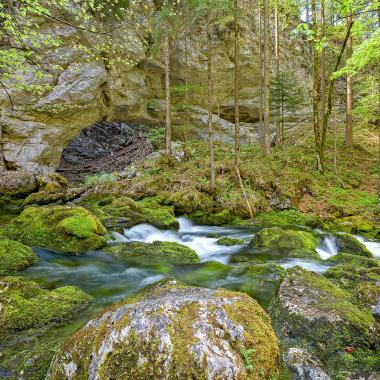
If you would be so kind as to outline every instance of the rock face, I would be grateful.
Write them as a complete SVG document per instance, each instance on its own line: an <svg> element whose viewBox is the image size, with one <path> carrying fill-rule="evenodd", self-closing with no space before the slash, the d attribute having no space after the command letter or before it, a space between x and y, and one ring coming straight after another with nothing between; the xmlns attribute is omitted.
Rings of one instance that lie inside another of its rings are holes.
<svg viewBox="0 0 380 380"><path fill-rule="evenodd" d="M3 232L4 236L31 246L36 246L50 249L57 252L73 254L77 254L86 252L92 249L97 249L107 244L105 238L106 230L97 217L93 215L88 211L81 207L54 206L56 207L31 207L27 208L16 218L9 223Z"/></svg>
<svg viewBox="0 0 380 380"><path fill-rule="evenodd" d="M19 171L0 171L0 199L6 196L23 195L28 194L32 192L37 189L37 182L35 176L31 173Z"/></svg>
<svg viewBox="0 0 380 380"><path fill-rule="evenodd" d="M120 305L113 306L91 321L66 341L61 350L53 359L47 379L123 379L148 379L152 378L169 379L268 379L276 370L278 355L277 340L270 325L270 319L258 303L246 295L221 289L215 290L190 287L172 280L165 280L136 294Z"/></svg>
<svg viewBox="0 0 380 380"><path fill-rule="evenodd" d="M84 129L103 120L142 123L150 125L162 125L164 114L154 103L160 104L164 99L162 78L164 71L160 55L155 59L150 59L151 36L149 27L155 8L153 0L143 1L138 18L126 18L111 36L88 33L62 23L44 19L37 20L43 33L56 36L60 39L60 46L45 46L42 60L51 75L42 79L35 75L36 67L29 65L30 71L24 74L29 85L49 85L50 89L39 96L9 86L14 105L12 112L6 92L0 88L0 98L2 141L5 165L8 170L23 170L41 174L50 173L59 166L62 152L68 143ZM242 87L240 93L241 119L250 123L259 120L259 99L257 25L254 31L249 24L243 34L240 70ZM218 87L215 91L222 119L217 120L216 134L221 129L224 134L226 129L232 130L231 125L225 119L233 121L234 99L233 87L227 86L233 79L233 35L227 32L219 36L220 40L214 45L214 58L218 66ZM205 120L206 114L203 109L207 108L205 86L207 82L206 71L206 62L202 40L202 31L195 31L187 40L187 74L201 90L190 95L191 110L189 117L192 123L206 130ZM177 41L174 50L171 75L174 85L183 85L186 71L184 39ZM174 125L183 126L186 112L175 112L173 119ZM95 43L100 53L97 57L88 54L88 47L92 49ZM173 108L184 100L173 94ZM116 40L120 43L122 51L115 52L112 45ZM64 17L71 17L75 25L75 7L72 15L67 8ZM283 54L287 56L289 46L283 45ZM113 60L112 65L107 65L105 57ZM250 7L248 0L244 0L243 7ZM297 75L302 81L302 68ZM53 14L59 18L61 14L55 14L56 9L52 9ZM78 44L85 45L87 49L81 49ZM206 134L197 130L197 136ZM288 65L294 67L294 59ZM100 29L108 29L103 24ZM284 56L284 66L288 62Z"/></svg>
<svg viewBox="0 0 380 380"><path fill-rule="evenodd" d="M338 247L338 252L348 253L367 257L373 257L372 253L367 249L363 243L362 243L352 235L348 234L340 234L336 236L336 243Z"/></svg>

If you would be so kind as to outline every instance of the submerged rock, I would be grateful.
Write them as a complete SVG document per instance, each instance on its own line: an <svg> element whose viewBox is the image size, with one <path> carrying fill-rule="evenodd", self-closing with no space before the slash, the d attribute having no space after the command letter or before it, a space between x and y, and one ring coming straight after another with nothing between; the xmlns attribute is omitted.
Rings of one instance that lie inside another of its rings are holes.
<svg viewBox="0 0 380 380"><path fill-rule="evenodd" d="M215 290L191 287L173 280L165 280L147 288L126 300L123 304L116 305L106 310L95 319L91 321L66 341L52 362L46 379L101 379L154 379L267 379L277 371L278 349L277 340L271 327L269 317L256 301L244 294L220 289Z"/></svg>
<svg viewBox="0 0 380 380"><path fill-rule="evenodd" d="M311 233L303 231L287 230L276 227L266 228L259 231L255 236L250 243L250 247L257 247L264 250L265 255L276 257L306 257L319 259L320 258L316 250L317 244L317 240Z"/></svg>
<svg viewBox="0 0 380 380"><path fill-rule="evenodd" d="M5 239L0 238L0 276L8 275L22 270L34 264L38 261L38 257L31 248L24 245L16 241Z"/></svg>
<svg viewBox="0 0 380 380"><path fill-rule="evenodd" d="M373 256L371 252L366 248L367 247L352 235L348 234L339 234L337 235L336 236L336 243L338 247L338 252L349 253L372 258Z"/></svg>
<svg viewBox="0 0 380 380"><path fill-rule="evenodd" d="M30 246L36 246L45 248L62 253L77 254L86 252L90 250L100 248L106 244L106 230L97 217L93 215L88 211L81 207L56 206L54 207L31 207L27 208L17 217L10 222L3 231L4 236L21 242Z"/></svg>
<svg viewBox="0 0 380 380"><path fill-rule="evenodd" d="M232 238L224 237L222 238L220 238L217 242L218 245L229 246L241 245L245 243L243 239Z"/></svg>
<svg viewBox="0 0 380 380"><path fill-rule="evenodd" d="M364 267L369 268L376 267L380 267L380 261L374 258L369 258L364 256L360 256L353 254L343 253L339 253L333 256L332 256L325 261L327 262L337 264L344 264Z"/></svg>
<svg viewBox="0 0 380 380"><path fill-rule="evenodd" d="M374 318L370 310L354 304L351 294L322 276L299 267L295 267L288 270L279 288L278 293L270 308L270 312L275 330L285 346L291 347L298 346L304 348L311 349L314 354L332 370L346 369L347 361L347 355L350 355L350 371L362 370L364 357L373 358L377 357L376 344L378 340ZM351 355L346 352L346 347L354 347Z"/></svg>
<svg viewBox="0 0 380 380"><path fill-rule="evenodd" d="M128 258L133 258L140 257L146 260L150 259L168 261L174 263L199 263L200 261L199 257L195 251L188 247L175 242L155 241L151 243L139 242L136 241L132 242L126 242L115 244L104 249L104 251L116 256Z"/></svg>
<svg viewBox="0 0 380 380"><path fill-rule="evenodd" d="M25 329L34 328L60 322L71 318L87 307L93 298L77 288L72 286L61 287L51 291L43 289L35 283L18 277L2 277L0 280L0 331L20 330Z"/></svg>
<svg viewBox="0 0 380 380"><path fill-rule="evenodd" d="M145 223L152 224L158 228L165 229L173 228L178 229L179 224L175 217L174 210L174 206L161 205L161 199L157 197L150 198L146 198L137 202L126 196L89 195L80 201L82 205L98 216L105 225L110 228L131 227L138 224Z"/></svg>

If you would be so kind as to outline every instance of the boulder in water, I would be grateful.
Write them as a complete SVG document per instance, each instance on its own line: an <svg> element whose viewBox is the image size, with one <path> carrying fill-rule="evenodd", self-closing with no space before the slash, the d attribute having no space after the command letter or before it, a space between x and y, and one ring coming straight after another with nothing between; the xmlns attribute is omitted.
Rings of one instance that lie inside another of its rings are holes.
<svg viewBox="0 0 380 380"><path fill-rule="evenodd" d="M1 264L0 269L0 276L8 275L22 270L34 264L38 261L38 257L31 248L26 246L19 242L7 239L0 239L0 260Z"/></svg>
<svg viewBox="0 0 380 380"><path fill-rule="evenodd" d="M230 246L241 245L245 243L243 239L233 238L225 237L221 237L223 238L218 239L217 244L219 245L226 246Z"/></svg>
<svg viewBox="0 0 380 380"><path fill-rule="evenodd" d="M3 231L4 236L30 246L36 246L49 249L61 253L78 254L86 252L90 250L100 248L106 244L106 229L101 223L98 218L82 207L54 206L56 207L31 207L27 208L17 217L10 222Z"/></svg>
<svg viewBox="0 0 380 380"><path fill-rule="evenodd" d="M188 247L178 243L174 242L155 241L150 243L134 241L132 242L125 242L116 244L105 248L104 251L113 255L126 258L141 258L145 260L153 260L166 261L174 263L199 263L200 261L199 257L195 251Z"/></svg>
<svg viewBox="0 0 380 380"><path fill-rule="evenodd" d="M371 252L366 248L367 247L352 235L348 234L339 234L337 235L336 236L336 241L338 248L338 252L348 253L372 258L373 256Z"/></svg>
<svg viewBox="0 0 380 380"><path fill-rule="evenodd" d="M260 230L250 242L250 247L257 247L263 250L265 255L282 258L289 257L305 257L318 259L320 258L316 250L317 244L317 240L311 233L304 231L288 230L275 227L267 228Z"/></svg>
<svg viewBox="0 0 380 380"><path fill-rule="evenodd" d="M276 337L272 329L269 317L256 301L244 294L221 289L213 290L188 286L173 280L167 279L153 285L131 297L123 303L107 309L95 319L91 321L66 341L51 363L47 379L101 379L154 379L267 379L276 372L279 351Z"/></svg>

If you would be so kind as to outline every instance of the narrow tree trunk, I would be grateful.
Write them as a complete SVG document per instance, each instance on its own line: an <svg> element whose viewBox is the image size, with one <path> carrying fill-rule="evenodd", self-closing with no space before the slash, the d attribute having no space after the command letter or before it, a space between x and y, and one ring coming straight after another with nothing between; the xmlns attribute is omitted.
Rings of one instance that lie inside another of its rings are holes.
<svg viewBox="0 0 380 380"><path fill-rule="evenodd" d="M320 95L321 103L321 115L325 115L326 111L326 99L327 93L326 95L327 90L326 77L326 48L322 46L321 61L320 63L321 67L321 80L320 78L321 84L321 91ZM325 21L325 0L321 0L321 31L322 37L324 40L326 34ZM319 153L320 170L323 174L324 168L324 156L325 142L323 136L322 136Z"/></svg>
<svg viewBox="0 0 380 380"><path fill-rule="evenodd" d="M207 64L208 86L208 122L209 138L210 160L210 192L215 195L215 173L214 150L214 136L212 116L213 100L213 91L212 87L213 83L212 70L212 40L211 21L209 18L207 29Z"/></svg>
<svg viewBox="0 0 380 380"><path fill-rule="evenodd" d="M320 98L319 94L320 90L320 56L317 48L314 42L313 45L313 60L312 64L313 68L313 88L312 95L313 117L313 126L315 145L317 158L317 162L318 170L322 172L322 169L320 153L321 140L320 135L320 117L319 102ZM316 0L312 0L312 26L315 37L319 35L317 20Z"/></svg>
<svg viewBox="0 0 380 380"><path fill-rule="evenodd" d="M379 137L378 136L379 152L379 156L378 171L379 169L378 178L378 205L380 208L380 57L379 55L378 64L378 116L377 120ZM380 6L378 9L378 26L380 29Z"/></svg>
<svg viewBox="0 0 380 380"><path fill-rule="evenodd" d="M187 30L185 33L185 106L186 104L185 113L185 140L186 142L189 134L190 124L188 108L189 104L189 100L188 81L188 41Z"/></svg>
<svg viewBox="0 0 380 380"><path fill-rule="evenodd" d="M238 10L238 0L234 0L234 10L235 14L234 19L234 30L235 34L234 38L235 46L234 62L235 70L235 168L239 184L240 187L247 206L247 208L251 218L253 218L253 214L251 206L244 187L240 172L240 112L239 97L240 85L239 81L240 69L239 63L240 56L239 47L239 39Z"/></svg>
<svg viewBox="0 0 380 380"><path fill-rule="evenodd" d="M6 169L4 159L2 145L2 137L3 139L2 132L2 126L0 123L0 172L5 171Z"/></svg>
<svg viewBox="0 0 380 380"><path fill-rule="evenodd" d="M266 156L270 155L270 98L269 100L270 92L270 63L269 56L270 52L269 39L269 0L264 0L264 129L264 155Z"/></svg>
<svg viewBox="0 0 380 380"><path fill-rule="evenodd" d="M238 33L239 33L238 29L237 10L237 0L234 0L234 9L235 13L234 22L234 35L235 33L234 40L235 50L234 54L235 80L235 135L234 141L235 143L235 164L238 168L240 164L240 124L239 116L240 118L239 99L239 68L240 70L239 63L239 44L238 37L239 39Z"/></svg>
<svg viewBox="0 0 380 380"><path fill-rule="evenodd" d="M170 43L169 34L168 31L165 35L164 48L164 53L165 75L165 87L166 109L166 128L165 149L167 158L170 160L171 156L171 141L172 137L171 124L171 105L170 82Z"/></svg>
<svg viewBox="0 0 380 380"><path fill-rule="evenodd" d="M333 127L334 147L334 173L336 177L338 175L337 162L337 121L336 102L336 98L335 83L334 85L334 95L333 93L334 101L334 123Z"/></svg>
<svg viewBox="0 0 380 380"><path fill-rule="evenodd" d="M280 77L280 71L279 48L279 19L278 15L277 4L275 4L275 50L276 72L276 76L279 83ZM275 139L276 146L280 146L282 142L281 134L280 115L281 112L279 99L277 97L276 102L276 141Z"/></svg>
<svg viewBox="0 0 380 380"><path fill-rule="evenodd" d="M352 77L348 75L346 79L346 115L345 138L345 146L350 149L353 145L353 136L352 113L353 100L352 91ZM352 58L352 35L350 32L347 42L347 59ZM351 25L352 21L352 15L350 11L347 16L347 29Z"/></svg>
<svg viewBox="0 0 380 380"><path fill-rule="evenodd" d="M259 0L259 30L258 47L259 57L258 55L259 61L259 71L260 93L260 97L259 120L260 143L263 149L264 149L264 143L265 139L263 127L263 59L262 36L262 5L261 0Z"/></svg>

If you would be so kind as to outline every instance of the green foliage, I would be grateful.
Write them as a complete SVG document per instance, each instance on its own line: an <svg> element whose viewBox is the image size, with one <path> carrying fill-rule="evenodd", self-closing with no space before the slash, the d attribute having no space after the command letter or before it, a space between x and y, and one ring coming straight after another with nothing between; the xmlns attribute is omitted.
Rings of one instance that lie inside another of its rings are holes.
<svg viewBox="0 0 380 380"><path fill-rule="evenodd" d="M86 176L85 180L85 184L88 186L92 186L97 184L108 183L116 182L118 177L114 174L110 173L97 173L99 174L94 174Z"/></svg>
<svg viewBox="0 0 380 380"><path fill-rule="evenodd" d="M252 359L252 355L255 351L255 349L250 348L252 349L247 349L243 351L242 350L242 354L246 369L250 371L253 371L254 369L254 363Z"/></svg>

